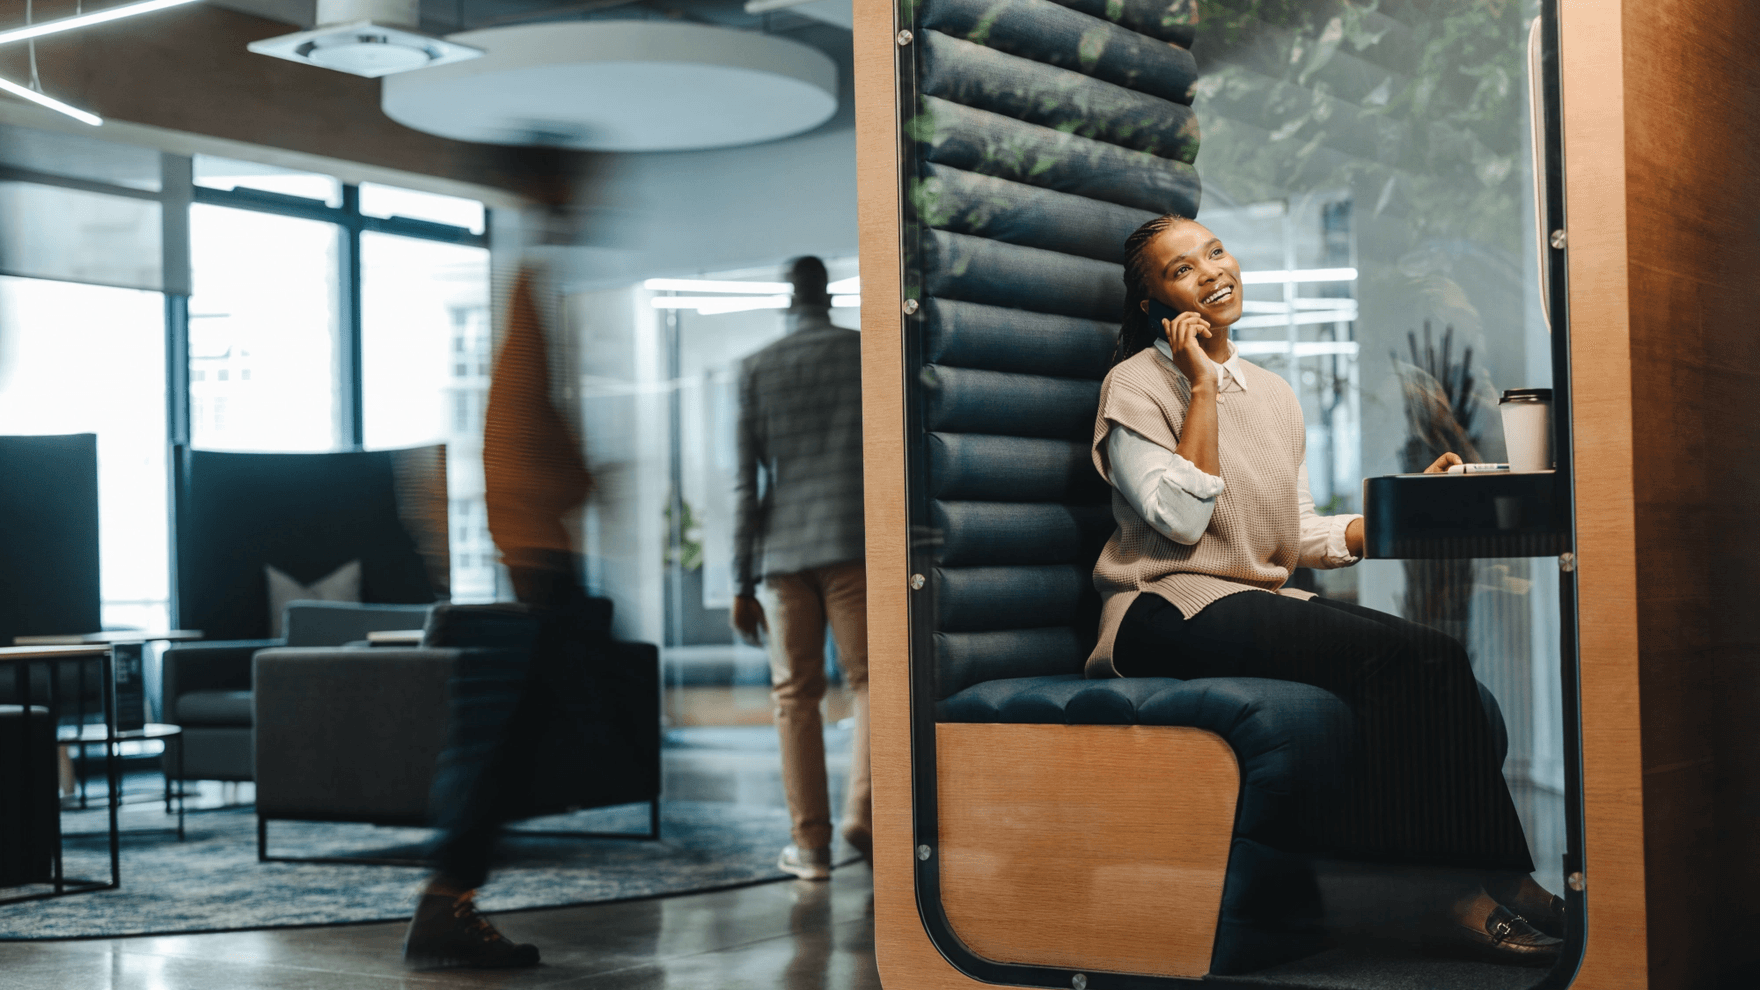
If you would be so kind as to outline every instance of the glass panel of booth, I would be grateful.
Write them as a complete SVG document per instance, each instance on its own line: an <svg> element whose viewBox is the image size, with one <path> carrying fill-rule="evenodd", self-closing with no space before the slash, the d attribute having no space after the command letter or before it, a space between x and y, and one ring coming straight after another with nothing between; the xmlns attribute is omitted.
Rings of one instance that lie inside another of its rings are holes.
<svg viewBox="0 0 1760 990"><path fill-rule="evenodd" d="M733 594L734 498L741 361L786 333L787 289L780 282L787 258L771 266L708 273L572 293L564 301L569 343L577 369L579 422L597 486L582 515L588 586L616 599L620 635L663 644L668 725L769 724L768 665L762 649L736 642L727 620ZM825 258L834 296L833 324L859 330L860 320L856 258ZM828 706L828 721L835 722L849 714L835 689Z"/></svg>
<svg viewBox="0 0 1760 990"><path fill-rule="evenodd" d="M1243 358L1285 379L1302 405L1309 487L1321 516L1363 512L1363 478L1419 472L1447 450L1488 465L1508 461L1499 405L1502 390L1553 386L1553 345L1537 275L1547 250L1538 243L1527 49L1536 3L1292 4L1254 0L1206 0L1167 8L1190 14L1197 76L1191 103L1202 139L1194 164L1203 192L1198 217L1240 262L1244 307L1230 334ZM1553 894L1565 894L1567 724L1562 683L1559 562L1549 557L1370 560L1337 570L1299 571L1290 580L1327 598L1406 618L1444 633L1464 646L1474 676L1495 698L1507 730L1508 754L1502 767L1536 866L1535 879ZM1005 104L979 66L953 84L956 58L993 59L975 46L1037 58L1002 19L965 31L951 2L901 5L912 22L918 73L905 81L907 101L933 96L945 106L970 100L996 118ZM906 287L955 283L953 292L993 292L1018 229L994 233L942 201L912 217L929 247L906 243ZM906 109L904 199L963 170L1003 176L988 159L952 163L947 120L979 120L944 112L929 126ZM949 660L922 654L987 619L968 611L944 629L930 601L949 602L946 583L913 602L913 666L943 664L913 683L936 686ZM936 546L974 499L1009 495L922 496L940 482L913 476L912 526ZM932 391L962 387L955 373L937 384L907 356L906 387L920 416L981 420ZM925 315L905 321L906 334L942 336L913 346L946 354L958 322L927 298ZM905 463L928 472L961 456L948 442L933 449L921 423L907 439L919 452ZM967 260L998 265L986 285L957 283ZM1085 49L1059 66L1105 78L1100 58ZM1069 270L1091 273L1092 247L1070 248ZM954 257L942 282L907 265L936 263ZM917 874L949 867L925 844ZM1130 5L1113 5L1104 17L1128 27ZM921 550L913 569L943 565ZM991 373L1022 369L946 362ZM914 773L934 779L935 765L918 763ZM1046 7L1046 23L1070 18ZM963 49L937 40L956 32ZM1093 14L1098 5L1063 4Z"/></svg>
<svg viewBox="0 0 1760 990"><path fill-rule="evenodd" d="M1300 397L1307 426L1309 479L1319 511L1362 512L1360 477L1421 470L1442 450L1429 437L1443 437L1467 461L1506 461L1498 398L1502 389L1552 386L1551 341L1540 295L1526 51L1534 3L1433 6L1410 3L1274 9L1265 3L1207 3L1192 46L1200 71L1194 104L1203 134L1195 165L1204 185L1200 220L1213 228L1241 261L1248 303L1236 337L1244 353L1287 379ZM1558 568L1551 559L1373 561L1316 575L1321 592L1432 625L1465 643L1477 676L1498 697L1511 738L1506 771L1545 885L1562 893L1564 754L1559 672ZM1350 268L1350 278L1310 282L1253 272Z"/></svg>

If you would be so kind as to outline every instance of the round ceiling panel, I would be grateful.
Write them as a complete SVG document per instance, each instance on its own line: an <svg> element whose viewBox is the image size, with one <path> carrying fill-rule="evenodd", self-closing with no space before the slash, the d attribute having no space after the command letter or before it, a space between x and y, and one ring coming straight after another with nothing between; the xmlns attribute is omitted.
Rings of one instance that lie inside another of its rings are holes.
<svg viewBox="0 0 1760 990"><path fill-rule="evenodd" d="M456 140L493 143L528 143L534 133L546 134L546 142L584 149L623 152L692 150L757 143L797 134L821 124L836 111L837 73L833 60L814 48L773 36L699 25L649 21L548 22L449 35L448 40L487 51L481 58L383 78L382 109L391 119L415 129Z"/></svg>

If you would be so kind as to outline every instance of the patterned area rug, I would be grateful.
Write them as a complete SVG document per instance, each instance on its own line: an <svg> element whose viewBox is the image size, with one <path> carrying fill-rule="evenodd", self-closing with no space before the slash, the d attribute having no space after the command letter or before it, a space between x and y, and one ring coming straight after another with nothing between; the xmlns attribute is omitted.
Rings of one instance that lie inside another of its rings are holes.
<svg viewBox="0 0 1760 990"><path fill-rule="evenodd" d="M257 862L254 815L248 807L190 814L184 843L169 835L123 836L119 890L0 906L0 940L140 936L392 920L407 917L423 868ZM661 841L536 838L503 840L498 869L479 897L485 911L502 911L660 896L786 879L775 867L776 854L789 839L789 819L783 809L713 801L675 801L664 804ZM270 824L271 852L276 855L416 858L431 832L421 829L278 821ZM552 830L646 832L648 808L642 804L523 822L520 827ZM67 839L66 876L108 878L108 845L103 839ZM102 827L102 820L91 812L63 817L69 832ZM125 829L139 816L163 824L162 816L124 815Z"/></svg>

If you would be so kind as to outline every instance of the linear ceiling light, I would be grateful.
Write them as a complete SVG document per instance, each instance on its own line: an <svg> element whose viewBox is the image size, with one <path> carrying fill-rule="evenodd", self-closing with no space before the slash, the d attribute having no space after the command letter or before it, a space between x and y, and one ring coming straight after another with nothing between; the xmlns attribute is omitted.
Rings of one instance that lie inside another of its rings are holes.
<svg viewBox="0 0 1760 990"><path fill-rule="evenodd" d="M856 276L831 282L827 286L827 291L834 295L859 294L860 290L860 276Z"/></svg>
<svg viewBox="0 0 1760 990"><path fill-rule="evenodd" d="M789 296L780 294L767 296L673 296L652 298L650 305L655 309L692 309L704 315L712 315L762 309L786 309L791 301Z"/></svg>
<svg viewBox="0 0 1760 990"><path fill-rule="evenodd" d="M642 286L648 290L721 293L742 293L764 295L793 292L791 283L663 278L653 278L645 281Z"/></svg>
<svg viewBox="0 0 1760 990"><path fill-rule="evenodd" d="M1355 281L1358 276L1357 269L1349 267L1335 268L1296 270L1242 271L1241 276L1242 284L1286 283L1291 282L1303 283L1345 281Z"/></svg>
<svg viewBox="0 0 1760 990"><path fill-rule="evenodd" d="M1281 328L1293 325L1297 326L1354 322L1357 318L1357 311L1352 308L1329 311L1311 311L1299 312L1293 316L1275 315L1244 316L1233 325L1233 329L1274 328Z"/></svg>
<svg viewBox="0 0 1760 990"><path fill-rule="evenodd" d="M1328 355L1333 354L1352 356L1358 355L1359 345L1357 341L1298 341L1293 345L1296 357ZM1243 341L1233 342L1242 355L1265 355L1288 354L1291 348L1288 341Z"/></svg>
<svg viewBox="0 0 1760 990"><path fill-rule="evenodd" d="M4 79L0 77L0 90L30 101L64 114L89 125L98 126L104 121L99 117Z"/></svg>
<svg viewBox="0 0 1760 990"><path fill-rule="evenodd" d="M832 308L859 308L861 304L859 294L840 294L832 296L831 303Z"/></svg>
<svg viewBox="0 0 1760 990"><path fill-rule="evenodd" d="M146 0L138 3L124 5L0 32L0 45L4 45L166 9L191 3L196 0Z"/></svg>

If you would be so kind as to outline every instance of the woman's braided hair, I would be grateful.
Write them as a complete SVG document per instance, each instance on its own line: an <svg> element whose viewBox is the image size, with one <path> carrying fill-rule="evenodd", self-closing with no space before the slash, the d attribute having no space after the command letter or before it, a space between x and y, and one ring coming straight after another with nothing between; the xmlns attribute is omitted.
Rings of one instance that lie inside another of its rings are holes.
<svg viewBox="0 0 1760 990"><path fill-rule="evenodd" d="M1146 249L1149 243L1166 230L1179 223L1192 222L1191 218L1171 213L1160 216L1141 225L1126 238L1123 279L1126 293L1124 314L1112 363L1116 365L1154 344L1162 329L1153 326L1142 306L1142 302L1150 297L1147 288L1148 273L1144 270Z"/></svg>

